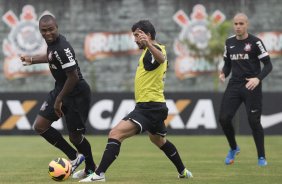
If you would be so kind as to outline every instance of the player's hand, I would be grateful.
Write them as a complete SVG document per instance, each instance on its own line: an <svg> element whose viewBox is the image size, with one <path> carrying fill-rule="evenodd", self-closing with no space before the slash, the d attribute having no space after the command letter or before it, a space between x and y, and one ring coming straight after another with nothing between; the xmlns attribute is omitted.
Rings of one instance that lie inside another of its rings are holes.
<svg viewBox="0 0 282 184"><path fill-rule="evenodd" d="M225 81L225 74L221 71L220 70L219 79L223 84Z"/></svg>
<svg viewBox="0 0 282 184"><path fill-rule="evenodd" d="M56 100L54 104L54 110L55 112L58 117L62 117L64 115L62 109L61 111L62 105L62 101L60 99L56 98Z"/></svg>
<svg viewBox="0 0 282 184"><path fill-rule="evenodd" d="M138 34L138 38L140 42L146 46L148 45L149 41L148 37L142 30L138 29L137 30Z"/></svg>
<svg viewBox="0 0 282 184"><path fill-rule="evenodd" d="M20 58L22 62L23 65L26 66L31 65L32 64L32 60L33 58L29 56L20 56Z"/></svg>
<svg viewBox="0 0 282 184"><path fill-rule="evenodd" d="M249 90L253 90L259 85L260 81L259 79L255 77L256 78L246 78L247 82L248 81L245 86L247 86L245 87Z"/></svg>

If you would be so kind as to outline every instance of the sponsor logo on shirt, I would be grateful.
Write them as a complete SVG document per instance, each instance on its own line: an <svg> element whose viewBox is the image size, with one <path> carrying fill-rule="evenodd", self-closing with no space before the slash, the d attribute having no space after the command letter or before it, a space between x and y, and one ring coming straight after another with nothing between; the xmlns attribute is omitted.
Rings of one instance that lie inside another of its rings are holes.
<svg viewBox="0 0 282 184"><path fill-rule="evenodd" d="M54 54L56 58L60 63L62 65L63 64L61 58L60 59L59 55L57 51L55 51Z"/></svg>
<svg viewBox="0 0 282 184"><path fill-rule="evenodd" d="M249 55L247 54L230 54L230 59L233 60L248 60L249 59Z"/></svg>
<svg viewBox="0 0 282 184"><path fill-rule="evenodd" d="M261 41L259 41L255 43L258 45L258 46L261 52L262 53L266 53L266 51L264 47L265 46L263 46Z"/></svg>
<svg viewBox="0 0 282 184"><path fill-rule="evenodd" d="M75 62L74 57L73 59L73 54L71 52L69 48L63 50L65 51L67 58L68 56L68 58L70 62Z"/></svg>

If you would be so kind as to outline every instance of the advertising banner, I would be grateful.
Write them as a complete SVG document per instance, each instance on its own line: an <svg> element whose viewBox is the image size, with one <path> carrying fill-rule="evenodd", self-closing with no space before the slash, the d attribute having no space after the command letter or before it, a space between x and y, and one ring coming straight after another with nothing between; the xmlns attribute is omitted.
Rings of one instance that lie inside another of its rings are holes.
<svg viewBox="0 0 282 184"><path fill-rule="evenodd" d="M133 38L132 32L120 32L116 33L112 32L97 32L93 33L89 33L86 37L85 39L84 50L85 56L89 61L93 61L97 59L105 58L110 57L126 55L139 54L140 52L137 46L134 41L134 36Z"/></svg>
<svg viewBox="0 0 282 184"><path fill-rule="evenodd" d="M223 133L218 122L218 115L222 93L167 93L166 95L169 114L165 122L168 127L168 134L195 135L222 135ZM1 93L0 102L0 135L15 135L35 134L32 127L35 118L46 96L46 93ZM93 93L91 107L87 124L87 134L97 135L98 134L107 134L111 128L117 124L123 117L133 110L135 105L133 93ZM264 93L263 110L261 121L266 135L275 134L282 134L282 99L280 93ZM237 133L245 135L251 134L251 130L248 123L244 106L242 105L234 118L234 126ZM66 126L63 119L59 119L58 121L54 122L52 126L64 133L67 133Z"/></svg>
<svg viewBox="0 0 282 184"><path fill-rule="evenodd" d="M22 55L26 56L27 55L33 56L36 55L41 55L46 52L47 46L40 33L38 27L38 21L34 6L30 5L26 5L22 8L22 12L19 19L12 10L7 11L2 17L2 19L6 25L8 25L11 30L7 36L3 40L2 47L5 58L4 57L3 71L5 78L11 80L19 78L24 78L28 76L35 75L46 75L50 74L48 64L34 65L28 67L24 67L21 62L19 57ZM50 14L47 10L41 15L46 14Z"/></svg>

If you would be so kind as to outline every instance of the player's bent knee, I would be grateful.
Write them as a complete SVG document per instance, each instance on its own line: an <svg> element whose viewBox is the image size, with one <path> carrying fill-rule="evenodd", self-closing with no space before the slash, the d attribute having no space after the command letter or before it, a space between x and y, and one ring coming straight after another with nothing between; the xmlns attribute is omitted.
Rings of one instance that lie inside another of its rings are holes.
<svg viewBox="0 0 282 184"><path fill-rule="evenodd" d="M35 124L34 124L33 128L35 132L39 134L43 133L43 130Z"/></svg>
<svg viewBox="0 0 282 184"><path fill-rule="evenodd" d="M228 115L220 115L219 120L219 122L223 128L227 126L231 123L232 119L232 117Z"/></svg>
<svg viewBox="0 0 282 184"><path fill-rule="evenodd" d="M263 129L260 121L260 116L254 115L250 115L248 118L249 123L252 130L261 130Z"/></svg>
<svg viewBox="0 0 282 184"><path fill-rule="evenodd" d="M153 143L158 147L160 147L164 145L166 141L165 139L150 139L152 143Z"/></svg>
<svg viewBox="0 0 282 184"><path fill-rule="evenodd" d="M78 145L82 142L82 138L79 138L69 137L70 142L74 145Z"/></svg>
<svg viewBox="0 0 282 184"><path fill-rule="evenodd" d="M126 133L123 132L117 129L112 129L109 133L108 137L114 139L115 139L121 142L125 139L127 138L127 137Z"/></svg>
<svg viewBox="0 0 282 184"><path fill-rule="evenodd" d="M51 126L45 127L47 126L42 126L42 125L36 122L35 122L33 126L34 129L36 133L40 134L44 133L47 129L48 131L48 128Z"/></svg>
<svg viewBox="0 0 282 184"><path fill-rule="evenodd" d="M251 122L255 122L253 123L260 122L260 115L252 114L248 116L248 121Z"/></svg>
<svg viewBox="0 0 282 184"><path fill-rule="evenodd" d="M112 138L117 139L122 136L120 131L119 131L116 129L112 129L109 133L109 138Z"/></svg>
<svg viewBox="0 0 282 184"><path fill-rule="evenodd" d="M33 128L35 131L36 132L39 134L41 134L48 130L51 126L52 122L43 117L39 115L40 116L37 116L33 126Z"/></svg>
<svg viewBox="0 0 282 184"><path fill-rule="evenodd" d="M71 143L75 145L79 145L82 141L84 137L83 136L81 133L69 133L69 139Z"/></svg>

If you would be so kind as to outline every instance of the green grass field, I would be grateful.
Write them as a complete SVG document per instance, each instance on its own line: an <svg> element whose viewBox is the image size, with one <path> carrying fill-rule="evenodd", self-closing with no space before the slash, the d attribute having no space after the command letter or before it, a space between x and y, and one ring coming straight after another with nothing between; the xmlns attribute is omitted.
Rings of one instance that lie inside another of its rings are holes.
<svg viewBox="0 0 282 184"><path fill-rule="evenodd" d="M192 171L194 178L189 181L185 179L179 180L175 168L159 149L149 142L148 136L137 136L127 140L123 143L119 157L109 169L106 174L107 183L116 184L172 184L176 183L207 184L282 184L282 136L265 136L266 151L269 165L263 168L257 166L256 150L251 136L238 136L237 140L241 148L241 152L232 166L225 166L223 162L228 150L226 139L222 136L168 136L168 139L172 141L178 149L188 169ZM53 158L60 157L65 157L61 152L51 146L39 136L0 136L0 184L17 184L21 183L36 184L57 183L48 177L48 164ZM100 160L107 140L107 136L88 136L92 146L93 155L98 164ZM78 183L78 180L68 179L65 183Z"/></svg>

